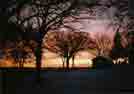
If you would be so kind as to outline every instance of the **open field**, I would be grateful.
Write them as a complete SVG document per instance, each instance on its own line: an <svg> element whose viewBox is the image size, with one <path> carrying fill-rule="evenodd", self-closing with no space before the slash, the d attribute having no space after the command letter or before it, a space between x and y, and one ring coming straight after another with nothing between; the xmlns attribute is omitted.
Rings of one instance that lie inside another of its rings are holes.
<svg viewBox="0 0 134 94"><path fill-rule="evenodd" d="M46 69L41 71L41 82L40 84L36 82L36 73L33 69L29 70L24 70L10 69L6 70L5 69L6 73L4 81L4 84L6 88L6 93L4 94L76 94L74 93L81 94L132 94L132 93L134 89L134 83L133 79L134 79L131 74L134 70L132 66L126 65L128 66L114 66L110 69L90 69L80 70L82 69L76 70L72 70L68 72L66 72L62 70L56 70L58 71ZM124 92L125 90L130 92Z"/></svg>
<svg viewBox="0 0 134 94"><path fill-rule="evenodd" d="M107 84L109 84L104 82L107 81L111 84L111 75L110 71L108 71L106 72L110 75L108 77L104 79L104 76L105 74L103 70L102 71L90 70L91 71L86 70L82 71L76 70L73 71L68 72L60 71L42 71L41 76L42 74L41 86L40 86L35 82L35 78L36 74L32 71L25 71L27 72L21 71L20 72L14 71L8 71L6 75L6 83L5 81L6 87L6 94L10 94L12 91L12 94L49 94L75 94L73 93L82 94L88 94L92 92L105 92L104 91L104 83ZM110 90L110 88L114 90L115 89L111 86L109 87L105 87L106 89L105 90L108 91ZM97 93L93 93L95 94Z"/></svg>

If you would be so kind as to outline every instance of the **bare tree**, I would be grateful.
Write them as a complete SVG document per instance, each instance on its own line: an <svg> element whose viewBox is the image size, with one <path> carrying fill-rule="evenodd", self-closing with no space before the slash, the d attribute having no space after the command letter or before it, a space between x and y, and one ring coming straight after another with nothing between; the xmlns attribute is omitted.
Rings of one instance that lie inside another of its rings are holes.
<svg viewBox="0 0 134 94"><path fill-rule="evenodd" d="M36 67L39 72L40 70L41 65L42 51L42 43L43 39L46 34L50 29L55 28L60 24L62 23L62 20L67 13L72 9L74 5L74 1L72 0L71 1L67 0L61 1L63 0L43 0L33 0L32 2L28 3L18 6L16 13L16 17L18 21L17 25L25 28L31 26L31 30L29 31L37 31L35 39L38 44L34 52L36 57ZM25 12L29 11L28 12L28 13ZM27 26L25 25L26 23L27 25ZM29 5L26 5L27 4Z"/></svg>
<svg viewBox="0 0 134 94"><path fill-rule="evenodd" d="M72 15L76 14L75 15L80 13L78 12L81 8L80 7L82 6L82 8L89 7L90 8L96 5L98 6L102 4L99 4L98 0L92 1L93 0L87 1L82 0L84 1L78 0L31 0L29 1L26 0L22 1L13 1L13 5L12 2L10 5L12 5L8 10L10 11L10 14L16 14L10 17L10 21L14 22L16 24L20 31L25 31L25 28L30 27L32 28L28 30L31 31L39 31L36 33L36 37L35 39L38 44L38 45L35 50L36 62L37 70L40 70L41 65L42 51L42 43L44 36L48 31L57 27L62 24L63 19L67 16L70 16L70 12L71 12L71 16L76 19L78 18ZM15 3L15 7L13 7L14 5ZM78 6L79 8L77 8ZM26 32L25 34L27 34Z"/></svg>
<svg viewBox="0 0 134 94"><path fill-rule="evenodd" d="M91 42L89 40L90 38L88 34L89 33L83 32L77 32L71 31L73 32L65 31L61 31L57 32L53 32L50 34L51 35L47 37L46 40L45 48L49 49L48 50L57 54L61 57L62 57L63 61L63 66L65 62L66 64L67 69L69 69L69 61L73 56L73 60L74 58L77 53L78 52L80 51L88 48L88 44ZM55 34L52 34L53 33Z"/></svg>
<svg viewBox="0 0 134 94"><path fill-rule="evenodd" d="M29 45L26 46L24 43L26 42L24 41L20 40L22 41L16 43L14 47L13 45L13 48L9 48L11 49L7 52L14 60L14 64L15 62L17 64L19 68L23 68L24 64L25 62L26 64L26 59L31 58L33 57L30 57L29 53L32 53L32 50L30 46L29 48L30 44L29 42Z"/></svg>
<svg viewBox="0 0 134 94"><path fill-rule="evenodd" d="M98 32L95 36L95 41L97 53L98 56L109 56L109 54L112 48L113 42L112 38L110 38L110 37L107 33L101 32L99 34Z"/></svg>

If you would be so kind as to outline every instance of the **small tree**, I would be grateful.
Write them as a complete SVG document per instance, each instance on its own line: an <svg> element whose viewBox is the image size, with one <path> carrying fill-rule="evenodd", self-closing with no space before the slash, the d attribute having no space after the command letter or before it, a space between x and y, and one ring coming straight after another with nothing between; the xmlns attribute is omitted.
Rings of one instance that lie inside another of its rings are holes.
<svg viewBox="0 0 134 94"><path fill-rule="evenodd" d="M87 49L88 47L89 41L89 37L88 33L82 32L76 32L72 31L72 32L67 31L63 31L61 32L55 32L55 34L50 34L51 35L50 37L47 37L46 40L45 48L49 49L48 50L57 54L61 57L63 58L63 64L65 61L67 69L69 69L69 61L73 56L73 60L77 52L79 52L81 50ZM51 36L53 35L53 37L51 37Z"/></svg>
<svg viewBox="0 0 134 94"><path fill-rule="evenodd" d="M111 51L111 56L114 60L115 59L116 62L114 63L118 63L121 61L118 61L119 58L123 58L127 57L127 48L124 48L122 44L122 39L121 35L119 31L117 31L114 37L114 43L113 47Z"/></svg>
<svg viewBox="0 0 134 94"><path fill-rule="evenodd" d="M31 53L29 48L23 44L23 41L20 42L15 45L17 47L12 48L10 52L9 53L14 60L16 64L17 62L17 64L19 68L23 68L24 64L25 62L26 64L25 60L28 58L32 58L30 57L28 57L28 53Z"/></svg>
<svg viewBox="0 0 134 94"><path fill-rule="evenodd" d="M109 56L109 53L112 48L112 44L113 44L112 38L110 38L110 36L104 32L100 32L101 33L97 33L95 36L95 45L96 43L97 56Z"/></svg>
<svg viewBox="0 0 134 94"><path fill-rule="evenodd" d="M19 68L23 68L24 62L24 58L23 53L18 50L19 49L15 49L11 51L11 55L14 59L15 62L13 62L17 64Z"/></svg>

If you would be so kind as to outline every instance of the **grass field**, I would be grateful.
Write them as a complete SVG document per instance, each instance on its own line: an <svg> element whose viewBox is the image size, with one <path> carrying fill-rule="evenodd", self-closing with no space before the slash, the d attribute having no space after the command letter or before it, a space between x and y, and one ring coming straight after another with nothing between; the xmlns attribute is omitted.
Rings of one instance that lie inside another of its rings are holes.
<svg viewBox="0 0 134 94"><path fill-rule="evenodd" d="M111 74L109 70L107 71L109 75L108 77L104 79L104 76L105 74L103 70L98 71L94 70L89 70L91 71L85 70L74 70L69 72L65 72L60 70L61 71L43 71L41 72L42 80L40 88L39 86L36 82L35 77L36 79L36 75L34 71L17 71L13 70L11 71L7 71L6 74L6 79L5 77L6 83L5 81L6 89L6 93L9 94L46 94L75 94L73 93L82 94L88 94L91 92L98 92L95 90L100 90L100 92L103 92L104 90L104 82L106 85L105 81L109 82L109 84L111 84L110 79L111 81ZM110 90L110 87L105 87L105 91ZM111 87L112 89L114 88L112 87Z"/></svg>
<svg viewBox="0 0 134 94"><path fill-rule="evenodd" d="M122 66L113 66L112 68L108 69L75 69L68 71L70 72L66 72L63 70L52 70L48 69L44 70L41 71L41 80L40 84L36 82L36 71L32 69L26 70L28 69L18 69L20 70L14 69L9 69L5 70L4 83L6 93L4 94L76 94L74 93L79 94L133 94L133 91L129 92L120 92L120 90L134 90L134 83L133 79L134 79L131 74L134 70L131 64L129 67L129 65L125 66L124 65ZM0 73L2 73L3 70L2 69ZM0 76L3 78L3 77L1 74Z"/></svg>

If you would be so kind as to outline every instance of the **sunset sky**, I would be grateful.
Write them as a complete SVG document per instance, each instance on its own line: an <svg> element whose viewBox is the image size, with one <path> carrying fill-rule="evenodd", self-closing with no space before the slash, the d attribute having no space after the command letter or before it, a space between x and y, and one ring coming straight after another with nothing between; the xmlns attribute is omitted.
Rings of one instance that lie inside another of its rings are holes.
<svg viewBox="0 0 134 94"><path fill-rule="evenodd" d="M64 19L64 22L68 21L69 22L63 24L73 27L79 31L88 32L91 34L91 37L95 38L95 35L101 33L107 33L108 36L112 39L115 32L114 32L118 27L119 26L114 24L118 23L120 23L119 22L115 16L115 15L118 11L118 9L116 7L112 6L108 8L109 7L101 6L95 6L91 8L85 8L80 10L78 15L76 15L76 19L77 18L75 21L71 22L68 17ZM53 62L53 60L60 63L59 58L60 57L52 55L50 52L48 52L44 54L47 56L50 56L51 58L51 60L46 57L44 58L43 56L43 61L48 61L48 63L42 64L45 66L57 66L56 63L53 65L50 62ZM25 5L21 12L20 11L20 15L22 18L27 17L30 15L32 15L33 11L31 7L26 5ZM80 62L81 60L81 64L89 64L84 62L88 62L89 58L92 57L93 57L93 55L89 56L88 55L92 53L90 53L87 55L84 51L86 59L85 57L83 60L83 56L77 58L76 64L78 62L80 64L79 60ZM34 18L30 20L29 23L31 23L33 28L37 28L38 26L37 27L38 22L36 18ZM123 31L127 23L128 23L128 19L127 17L121 22L124 23L123 26L124 28L120 29L120 31ZM108 3L108 0L101 0L100 4L101 3L105 4ZM15 22L17 18L14 17L16 16L12 16L10 20L14 21ZM26 27L28 26L28 22L25 22L24 25L24 27ZM66 29L64 28L61 29L61 31L66 31ZM90 0L86 0L83 2L90 2ZM41 18L39 23L41 24L42 22ZM82 2L84 1L79 0Z"/></svg>

